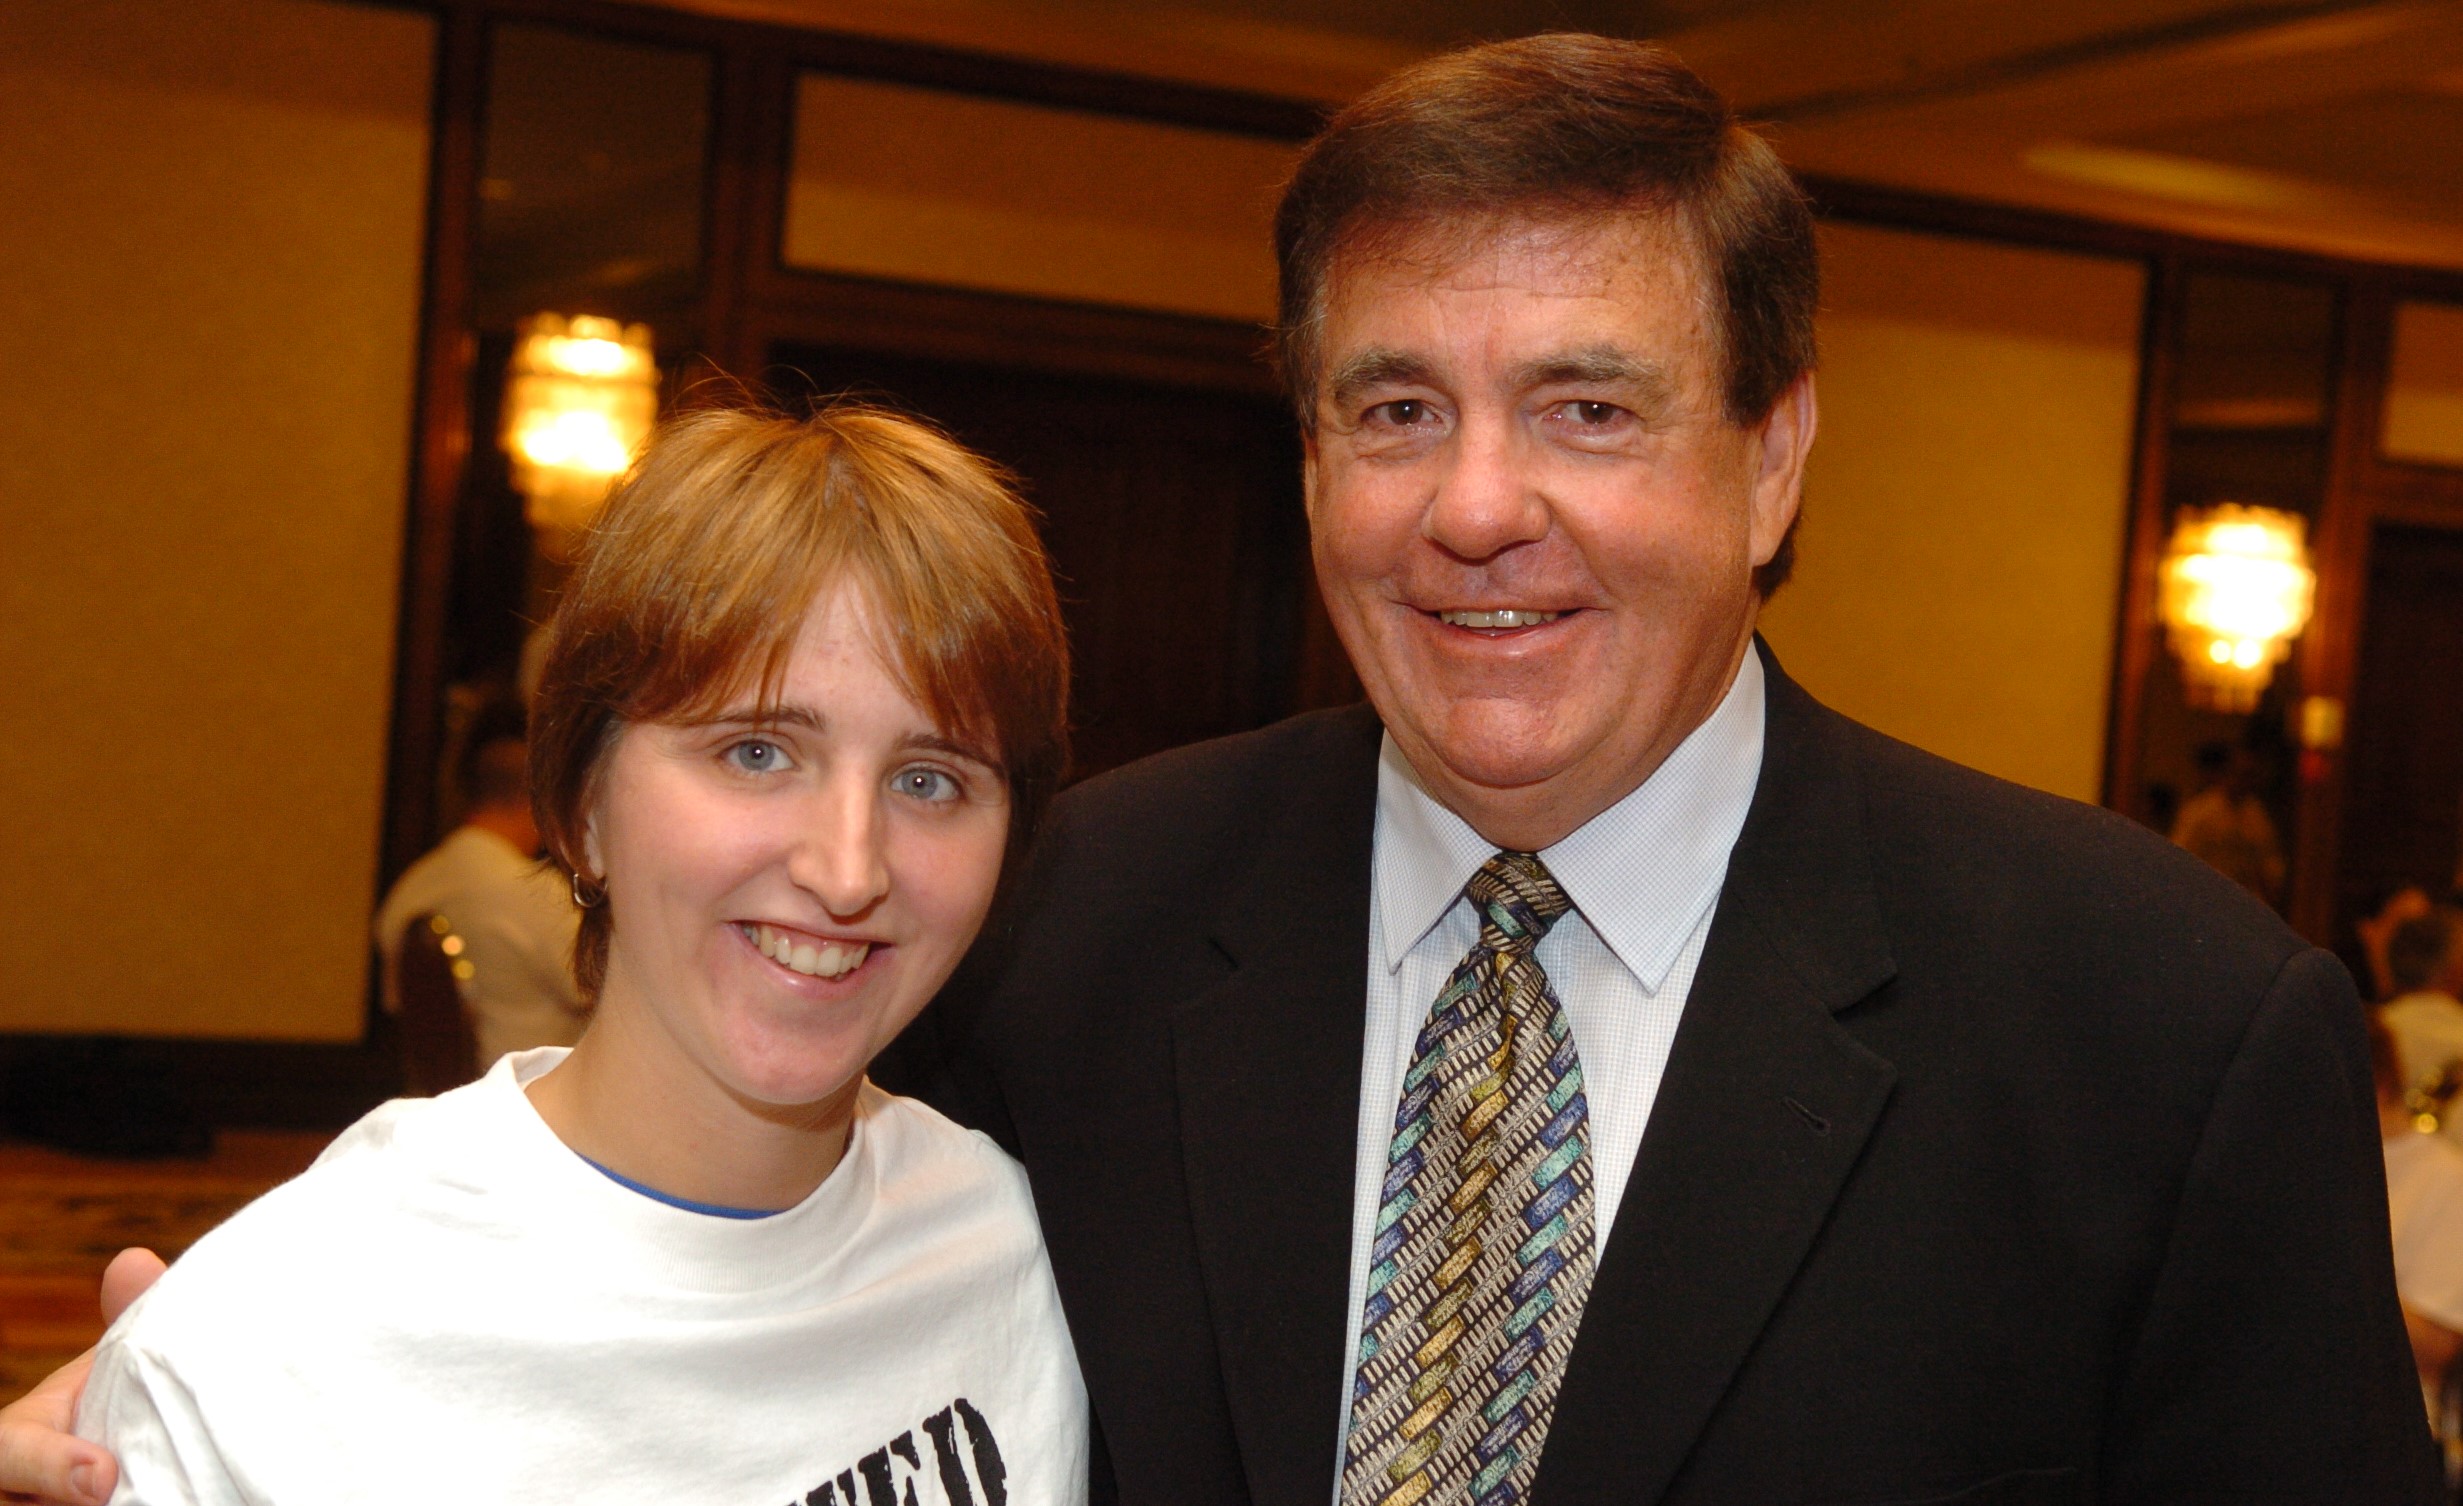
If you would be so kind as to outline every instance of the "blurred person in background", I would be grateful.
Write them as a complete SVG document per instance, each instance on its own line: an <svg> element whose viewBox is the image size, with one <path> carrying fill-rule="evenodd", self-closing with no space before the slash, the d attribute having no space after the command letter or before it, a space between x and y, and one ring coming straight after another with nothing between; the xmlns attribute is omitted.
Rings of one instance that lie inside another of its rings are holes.
<svg viewBox="0 0 2463 1506"><path fill-rule="evenodd" d="M2395 997L2376 1012L2395 1042L2404 1085L2435 1107L2448 1136L2463 1145L2463 1112L2455 1112L2451 1101L2463 1076L2463 992L2463 912L2442 906L2395 926L2387 945L2387 969Z"/></svg>
<svg viewBox="0 0 2463 1506"><path fill-rule="evenodd" d="M469 805L463 823L405 871L379 906L374 935L384 963L383 998L388 1010L399 1011L399 969L406 928L421 915L442 916L463 942L470 975L458 984L478 1041L477 1071L508 1053L544 1046L571 1046L579 1037L589 1012L572 976L571 961L579 914L564 877L537 858L540 838L530 800L527 745L515 710L485 713L474 728L462 766L462 788Z"/></svg>
<svg viewBox="0 0 2463 1506"><path fill-rule="evenodd" d="M2272 906L2279 902L2286 869L2279 833L2257 792L2261 780L2258 759L2251 751L2218 741L2202 745L2195 754L2202 787L2181 805L2170 832L2171 840Z"/></svg>
<svg viewBox="0 0 2463 1506"><path fill-rule="evenodd" d="M2425 1398L2447 1448L2449 1480L2456 1474L2455 1428L2439 1415L2445 1382L2463 1348L2463 1152L2437 1134L2423 1132L2408 1104L2394 1039L2380 1022L2372 1021L2369 1036L2388 1190L2397 1289Z"/></svg>
<svg viewBox="0 0 2463 1506"><path fill-rule="evenodd" d="M2408 921L2430 914L2435 907L2427 890L2420 885L2406 882L2383 891L2383 896L2368 914L2354 923L2368 971L2365 980L2370 988L2369 999L2377 1003L2386 1002L2402 991L2395 987L2387 959L2394 931Z"/></svg>

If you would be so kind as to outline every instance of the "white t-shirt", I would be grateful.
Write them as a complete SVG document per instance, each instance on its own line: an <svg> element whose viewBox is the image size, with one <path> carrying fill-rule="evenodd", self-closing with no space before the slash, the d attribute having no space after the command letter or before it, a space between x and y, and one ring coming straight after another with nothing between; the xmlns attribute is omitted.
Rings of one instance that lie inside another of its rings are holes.
<svg viewBox="0 0 2463 1506"><path fill-rule="evenodd" d="M2463 1332L2463 1154L2442 1136L2406 1133L2385 1141L2384 1150L2398 1290L2404 1304L2444 1327Z"/></svg>
<svg viewBox="0 0 2463 1506"><path fill-rule="evenodd" d="M404 929L420 913L442 913L464 941L472 975L458 985L472 1016L481 1069L508 1052L575 1042L583 1029L582 1006L569 964L579 919L565 879L493 832L466 824L407 869L381 903L374 936L385 963L385 1000L393 1008L398 998L396 978Z"/></svg>
<svg viewBox="0 0 2463 1506"><path fill-rule="evenodd" d="M801 1205L764 1218L734 1219L674 1207L617 1184L555 1138L521 1090L565 1054L545 1048L506 1059L480 1081L437 1098L387 1103L344 1134L309 1172L260 1199L200 1241L106 1335L77 1415L77 1432L118 1452L124 1472L114 1503L711 1503L825 1506L1075 1506L1086 1499L1087 1405L1022 1170L983 1136L866 1085L844 1160Z"/></svg>

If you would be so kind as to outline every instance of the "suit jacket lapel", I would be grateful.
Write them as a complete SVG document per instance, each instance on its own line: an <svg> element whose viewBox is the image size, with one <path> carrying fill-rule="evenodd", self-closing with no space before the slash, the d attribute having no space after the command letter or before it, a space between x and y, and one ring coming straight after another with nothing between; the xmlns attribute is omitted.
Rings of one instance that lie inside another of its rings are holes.
<svg viewBox="0 0 2463 1506"><path fill-rule="evenodd" d="M1764 649L1769 692L1763 769L1653 1111L1581 1322L1533 1494L1542 1503L1659 1500L1804 1258L1880 1116L1896 1074L1834 1021L1833 1013L1868 995L1895 971L1866 866L1859 791L1834 718L1785 677Z"/></svg>
<svg viewBox="0 0 2463 1506"><path fill-rule="evenodd" d="M1331 766L1291 771L1284 805L1261 812L1255 864L1225 898L1214 938L1234 969L1224 981L1182 1004L1173 1021L1181 1142L1193 1224L1223 1360L1225 1384L1253 1501L1323 1506L1334 1487L1363 1023L1378 724L1362 707Z"/></svg>

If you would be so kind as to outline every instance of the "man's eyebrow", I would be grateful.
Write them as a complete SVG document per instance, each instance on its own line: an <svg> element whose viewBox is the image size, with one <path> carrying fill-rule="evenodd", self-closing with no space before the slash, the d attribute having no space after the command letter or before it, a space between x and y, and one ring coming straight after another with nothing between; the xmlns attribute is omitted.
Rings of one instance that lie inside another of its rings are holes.
<svg viewBox="0 0 2463 1506"><path fill-rule="evenodd" d="M1426 384L1430 380L1431 368L1425 360L1417 356L1386 348L1372 348L1355 354L1336 368L1328 380L1326 390L1338 406L1346 404L1368 389L1385 386Z"/></svg>
<svg viewBox="0 0 2463 1506"><path fill-rule="evenodd" d="M1664 366L1611 346L1597 346L1543 356L1517 366L1512 373L1512 385L1519 390L1555 385L1616 385L1639 389L1646 401L1665 402L1676 388Z"/></svg>

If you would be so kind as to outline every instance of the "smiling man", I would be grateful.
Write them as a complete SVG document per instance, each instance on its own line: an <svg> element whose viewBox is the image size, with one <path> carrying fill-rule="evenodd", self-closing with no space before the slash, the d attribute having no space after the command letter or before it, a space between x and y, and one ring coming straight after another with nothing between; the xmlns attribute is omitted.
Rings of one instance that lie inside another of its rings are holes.
<svg viewBox="0 0 2463 1506"><path fill-rule="evenodd" d="M1410 69L1342 111L1303 157L1280 210L1281 356L1306 439L1309 522L1323 595L1372 703L1147 760L1062 797L1014 914L907 1039L908 1078L1025 1160L1093 1406L1096 1499L1160 1506L1460 1506L1464 1503L2432 1502L2437 1485L2395 1295L2367 1054L2349 978L2246 894L2129 822L1950 766L1827 712L1792 683L1753 635L1762 600L1783 582L1815 416L1812 327L1819 279L1807 206L1769 149L1666 52L1565 35L1465 50Z"/></svg>
<svg viewBox="0 0 2463 1506"><path fill-rule="evenodd" d="M1663 217L1630 214L1509 219L1458 246L1451 226L1349 253L1296 364L1310 389L1308 491L1315 553L1329 611L1402 758L1436 800L1497 845L1534 851L1557 843L1634 789L1706 718L1733 684L1753 633L1756 567L1770 563L1789 534L1815 418L1809 372L1732 421L1719 343L1704 317L1712 291L1687 233Z"/></svg>
<svg viewBox="0 0 2463 1506"><path fill-rule="evenodd" d="M1471 49L1412 68L1342 111L1303 157L1280 209L1281 358L1306 438L1308 516L1322 592L1372 704L1149 760L1064 796L1007 939L913 1039L948 1101L1015 1147L1028 1165L1094 1404L1100 1498L1173 1506L1626 1502L2431 1501L2436 1485L2394 1295L2361 1015L2344 972L2233 887L2130 823L1948 765L1824 711L1755 640L1759 605L1784 580L1815 416L1812 329L1819 283L1810 215L1777 159L1669 54L1643 45L1561 35Z"/></svg>

